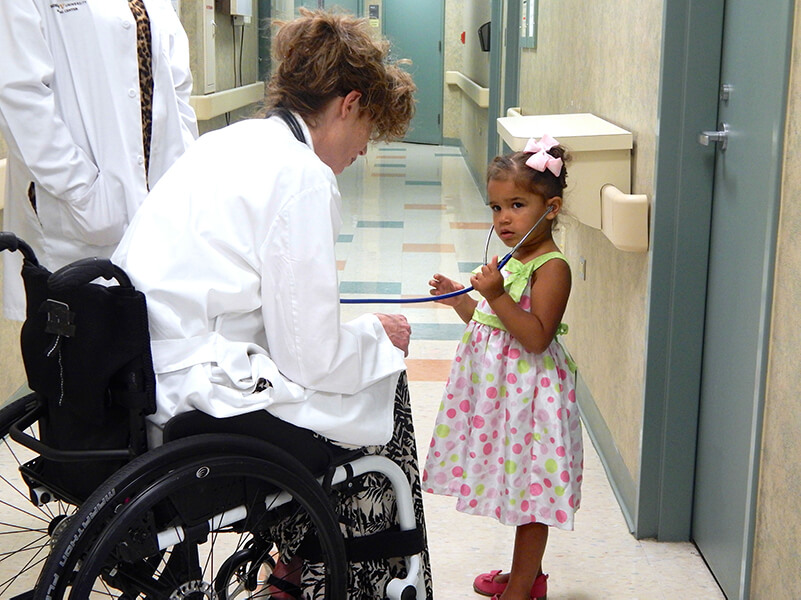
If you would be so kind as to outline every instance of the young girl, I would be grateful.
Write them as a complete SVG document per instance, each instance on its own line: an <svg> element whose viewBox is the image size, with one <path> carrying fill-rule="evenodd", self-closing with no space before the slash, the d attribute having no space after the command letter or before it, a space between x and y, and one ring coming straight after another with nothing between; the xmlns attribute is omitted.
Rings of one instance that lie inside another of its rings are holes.
<svg viewBox="0 0 801 600"><path fill-rule="evenodd" d="M487 182L495 232L508 247L514 247L545 213L545 219L528 235L511 260L498 271L498 257L475 271L470 283L483 298L479 302L465 294L440 301L453 307L468 325L456 353L441 404L424 471L423 488L428 492L458 497L457 510L471 514L490 516L517 528L510 574L496 570L479 575L474 582L475 592L504 600L545 598L548 580L541 567L549 526L572 530L574 512L579 508L583 461L582 437L574 386L575 367L555 336L567 328L560 324L570 292L571 278L569 266L552 238L552 225L561 208L566 176L564 166L565 150L547 135L538 142L531 140L524 151L497 158L489 165ZM437 273L429 283L436 296L464 288L460 284Z"/></svg>

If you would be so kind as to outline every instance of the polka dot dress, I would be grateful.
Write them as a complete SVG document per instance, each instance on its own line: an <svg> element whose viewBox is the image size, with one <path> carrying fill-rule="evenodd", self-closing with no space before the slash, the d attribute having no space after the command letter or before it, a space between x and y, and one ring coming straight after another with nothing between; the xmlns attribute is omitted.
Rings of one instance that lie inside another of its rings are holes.
<svg viewBox="0 0 801 600"><path fill-rule="evenodd" d="M583 457L581 428L575 394L574 365L556 338L542 354L530 353L506 331L486 301L482 299L458 346L438 415L423 474L423 487L427 492L457 497L457 510L466 513L494 517L504 524L516 526L537 522L567 530L573 530L574 513L580 506ZM559 253L549 253L524 264L512 259L504 269L506 291L525 309L530 310L530 277L537 268L552 258L565 258Z"/></svg>

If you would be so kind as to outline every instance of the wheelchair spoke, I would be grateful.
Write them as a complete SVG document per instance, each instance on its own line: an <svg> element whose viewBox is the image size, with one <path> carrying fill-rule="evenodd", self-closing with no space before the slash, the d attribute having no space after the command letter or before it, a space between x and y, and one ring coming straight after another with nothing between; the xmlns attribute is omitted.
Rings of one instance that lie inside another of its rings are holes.
<svg viewBox="0 0 801 600"><path fill-rule="evenodd" d="M34 556L29 559L27 563L12 576L4 581L0 583L0 597L5 598L7 592L11 587L14 584L33 569L41 566L47 558L49 551L48 543L38 546ZM21 549L20 551L31 549L32 547ZM14 552L6 554L11 555ZM34 573L38 574L38 570ZM41 554L44 550L44 555Z"/></svg>

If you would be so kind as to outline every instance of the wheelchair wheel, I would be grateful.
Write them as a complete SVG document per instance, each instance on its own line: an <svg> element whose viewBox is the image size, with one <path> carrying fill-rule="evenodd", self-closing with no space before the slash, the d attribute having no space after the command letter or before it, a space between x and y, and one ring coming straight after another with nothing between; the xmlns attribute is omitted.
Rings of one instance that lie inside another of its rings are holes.
<svg viewBox="0 0 801 600"><path fill-rule="evenodd" d="M318 589L307 589L300 573L285 575L284 580L299 583L305 598L345 599L347 572L344 544L331 502L316 479L289 454L267 443L244 435L197 435L169 443L135 459L107 481L85 503L59 539L41 575L34 599L137 598L152 600L223 600L290 597L270 595L266 582L276 557L287 559L310 539L316 540L325 568L324 582L315 579ZM297 540L286 545L286 523L302 524L295 531Z"/></svg>
<svg viewBox="0 0 801 600"><path fill-rule="evenodd" d="M24 481L19 470L20 466L36 458L36 454L12 440L8 434L10 426L26 413L32 401L27 397L22 397L0 409L0 598L16 598L32 590L56 538L66 526L78 507L55 498L44 490L39 497L38 505L31 500L29 488ZM36 425L26 430L29 435L38 438Z"/></svg>

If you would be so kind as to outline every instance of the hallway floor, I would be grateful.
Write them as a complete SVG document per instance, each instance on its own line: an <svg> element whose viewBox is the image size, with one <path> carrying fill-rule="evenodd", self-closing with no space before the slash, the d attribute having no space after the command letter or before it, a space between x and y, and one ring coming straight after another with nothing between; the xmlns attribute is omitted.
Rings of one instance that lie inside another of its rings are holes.
<svg viewBox="0 0 801 600"><path fill-rule="evenodd" d="M437 271L467 284L470 271L482 261L490 214L457 148L408 144L377 145L339 177L345 217L337 248L342 297L415 297L428 295L428 279ZM552 530L543 566L549 574L549 600L631 599L666 600L680 597L701 600L725 598L692 543L660 543L650 540L636 540L630 533L601 463L585 431L585 473L581 511L577 512L575 532ZM514 530L491 519L466 515L454 511L455 499L426 494L424 499L433 570L436 600L480 598L471 588L475 574L494 569L509 569ZM385 304L343 306L343 321L365 312L403 312L412 326L412 342L407 363L420 459L424 460L444 382L464 324L450 308L432 303L399 305ZM497 240L490 247L490 255L505 253Z"/></svg>

